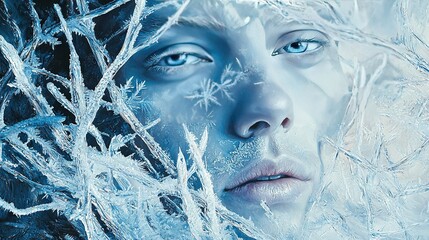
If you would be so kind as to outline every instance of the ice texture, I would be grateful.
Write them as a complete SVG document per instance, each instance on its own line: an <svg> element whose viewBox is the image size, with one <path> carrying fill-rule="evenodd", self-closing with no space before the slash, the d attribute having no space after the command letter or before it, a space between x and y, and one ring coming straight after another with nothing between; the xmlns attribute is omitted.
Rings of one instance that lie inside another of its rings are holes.
<svg viewBox="0 0 429 240"><path fill-rule="evenodd" d="M191 132L186 125L182 126L189 149L179 149L176 156L170 156L148 131L163 120L156 118L143 124L136 115L136 111L150 112L150 105L144 103L145 84L134 85L133 78L121 85L114 81L115 73L138 51L152 45L176 22L191 0L162 1L148 7L145 0L90 1L86 0L54 1L15 1L1 0L0 5L0 171L0 238L45 239L232 239L240 238L275 239L258 228L251 221L227 209L215 194L204 156L210 136L206 128L201 132ZM323 168L322 185L313 198L298 236L289 236L298 239L424 239L429 237L429 26L429 3L424 0L336 1L249 0L257 8L268 3L291 20L306 22L310 19L319 19L309 24L321 25L338 44L342 69L353 82L345 114L337 136L324 138L320 143ZM195 105L208 111L210 105L217 104L219 96L230 98L229 91L240 79L240 74L226 67L219 84L205 78L201 83L201 89L188 95ZM142 18L172 5L176 10L163 25L142 41L136 42L142 28ZM221 0L229 11L228 20L240 27L250 19L240 19L226 0ZM118 17L117 26L103 26L99 19L108 14ZM246 154L246 145L237 146L230 160L240 166L238 154ZM65 68L49 65L47 59L62 56ZM122 40L120 46L106 46L112 37ZM230 172L228 163L225 168L218 164L216 172ZM273 216L269 208L263 201L261 205L267 216ZM325 9L323 19L315 7ZM102 116L108 116L114 120L105 122ZM199 182L198 186L190 183L191 179ZM88 71L89 63L96 70Z"/></svg>

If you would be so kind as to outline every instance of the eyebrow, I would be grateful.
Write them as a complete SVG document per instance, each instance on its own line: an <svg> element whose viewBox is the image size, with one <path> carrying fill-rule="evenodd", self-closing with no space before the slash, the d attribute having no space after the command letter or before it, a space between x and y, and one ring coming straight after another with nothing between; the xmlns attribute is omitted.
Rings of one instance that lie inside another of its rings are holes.
<svg viewBox="0 0 429 240"><path fill-rule="evenodd" d="M226 25L223 23L212 17L207 18L209 17L197 16L199 17L183 17L179 18L178 25L181 26L188 26L198 28L203 28L215 31L221 32L226 30Z"/></svg>
<svg viewBox="0 0 429 240"><path fill-rule="evenodd" d="M217 20L213 18L209 18L201 16L195 17L185 17L181 16L176 24L172 25L172 27L177 26L187 26L197 28L203 28L216 31L223 31L226 29L226 25ZM155 31L161 27L167 22L168 18L164 16L155 16L148 19L143 22L143 27L141 31L143 33L149 33Z"/></svg>
<svg viewBox="0 0 429 240"><path fill-rule="evenodd" d="M174 27L181 26L204 29L216 32L222 32L226 30L226 25L212 17L206 18L208 17L185 17L181 16L176 24L172 25L167 31ZM165 16L153 16L143 21L143 27L140 31L139 35L137 38L136 45L140 44L150 37L160 28L167 22L168 18Z"/></svg>

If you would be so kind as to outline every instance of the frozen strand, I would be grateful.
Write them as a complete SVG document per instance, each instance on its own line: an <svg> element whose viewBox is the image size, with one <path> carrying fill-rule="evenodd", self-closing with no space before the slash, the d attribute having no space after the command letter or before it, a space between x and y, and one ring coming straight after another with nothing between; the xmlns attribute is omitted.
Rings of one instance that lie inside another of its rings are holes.
<svg viewBox="0 0 429 240"><path fill-rule="evenodd" d="M73 18L67 20L67 25L72 26L73 26L81 21L87 20L91 20L106 14L114 10L131 1L132 0L117 0L100 7L89 12L87 14L74 16ZM55 34L61 31L61 24L58 24L48 28L44 31L45 35L49 35L50 36Z"/></svg>
<svg viewBox="0 0 429 240"><path fill-rule="evenodd" d="M202 187L203 192L207 202L207 215L210 222L209 226L211 235L215 239L222 239L222 235L223 231L220 226L221 226L216 211L216 206L219 205L219 201L213 189L214 189L210 174L207 170L204 163L203 158L205 147L206 146L202 145L203 149L196 143L196 139L194 135L189 131L185 124L183 126L184 130L186 139L189 145L191 155L197 167L196 173L201 181ZM201 138L201 143L207 143L208 132L206 127Z"/></svg>
<svg viewBox="0 0 429 240"><path fill-rule="evenodd" d="M13 176L18 180L29 185L30 186L45 194L61 196L60 198L65 198L65 194L60 194L58 193L56 188L50 185L44 185L31 180L21 173L11 168L15 168L19 165L8 162L3 159L1 160L0 161L0 168L2 169Z"/></svg>
<svg viewBox="0 0 429 240"><path fill-rule="evenodd" d="M403 203L401 198L394 198L387 192L378 192L382 194L383 194L384 198L383 201L384 205L389 213L389 215L393 215L394 219L395 222L399 225L401 230L398 230L397 233L401 233L405 236L400 236L408 240L411 240L407 227L404 221L402 221L402 216L400 211L404 209L397 208ZM384 234L388 235L389 237L389 233L385 231ZM382 233L379 234L383 234L383 231Z"/></svg>
<svg viewBox="0 0 429 240"><path fill-rule="evenodd" d="M2 208L13 213L13 214L17 216L21 216L30 215L38 212L51 210L53 211L57 211L62 210L65 208L65 204L60 202L53 202L45 204L42 204L30 207L23 209L19 209L15 207L14 203L9 203L4 200L0 197L0 208Z"/></svg>
<svg viewBox="0 0 429 240"><path fill-rule="evenodd" d="M91 19L81 20L87 22L83 27L85 28L82 32L88 41L91 49L97 61L97 63L103 75L107 69L107 65L104 59L106 58L110 63L110 58L106 50L96 38L93 30L94 24ZM107 151L103 140L100 134L97 134L96 127L91 124L90 131L93 134L97 141L99 146L102 148L102 151ZM87 14L89 10L86 2L78 0L77 1L81 14ZM112 152L110 148L109 146L109 151ZM90 26L92 27L85 27Z"/></svg>
<svg viewBox="0 0 429 240"><path fill-rule="evenodd" d="M117 57L103 76L96 88L95 93L100 93L100 90L97 90L99 86L104 86L103 80L108 84L110 84L109 91L113 99L117 101L115 104L125 111L120 111L121 115L130 125L142 139L148 147L155 158L159 159L166 169L169 174L176 175L175 167L169 157L154 139L147 132L140 122L126 105L123 101L116 86L103 79L108 79L107 76L112 77L116 72L133 54L157 41L160 36L171 27L172 24L175 23L186 7L189 3L189 0L184 2L172 17L148 40L138 47L133 48L136 39L141 28L140 19L144 9L142 1L136 5L135 11L130 21L128 29L123 46L120 51ZM109 69L114 69L113 72L109 73ZM101 99L101 97L97 97L96 99ZM114 66L116 62L118 66Z"/></svg>
<svg viewBox="0 0 429 240"><path fill-rule="evenodd" d="M32 67L30 67L32 72L41 75L43 75L56 81L57 82L62 83L60 84L70 90L71 86L69 79L66 78L51 72L45 69L41 69Z"/></svg>
<svg viewBox="0 0 429 240"><path fill-rule="evenodd" d="M11 27L13 32L13 34L14 36L18 42L17 51L18 51L22 50L24 45L23 40L22 34L20 29L16 22L11 19L11 16L9 12L9 9L7 8L6 1L2 1L4 12L5 10L6 16L6 20L7 24L4 24Z"/></svg>
<svg viewBox="0 0 429 240"><path fill-rule="evenodd" d="M60 41L56 38L52 36L46 35L42 33L41 25L41 21L35 7L34 1L30 0L28 5L30 9L30 16L32 21L33 29L33 41L29 42L21 52L20 55L23 60L31 65L36 66L40 65L38 56L36 54L36 48L44 43L50 44L52 48L56 45L60 44Z"/></svg>
<svg viewBox="0 0 429 240"><path fill-rule="evenodd" d="M63 178L71 173L66 171L70 170L70 166L65 165L66 161L60 158L55 159L55 161L51 158L46 160L42 155L34 150L28 148L28 146L24 144L16 137L8 137L8 142L13 149L18 153L32 165L38 169L51 183L56 183L58 187L65 187L71 192L77 192L77 189L73 183L74 179L65 178ZM45 148L45 152L46 151L50 150ZM64 163L62 164L55 164L57 163ZM51 150L47 153L52 152Z"/></svg>
<svg viewBox="0 0 429 240"><path fill-rule="evenodd" d="M182 203L184 214L186 215L189 227L193 237L198 240L205 236L203 229L203 222L201 218L200 206L197 205L188 189L188 173L186 165L185 158L181 150L179 148L179 152L177 162L178 182L183 203Z"/></svg>
<svg viewBox="0 0 429 240"><path fill-rule="evenodd" d="M169 1L164 1L157 4L153 6L145 8L144 13L141 18L141 20L145 19L147 17L157 11L162 9L163 8L171 6L173 6L177 8L181 6L180 5L177 0L171 0ZM104 45L108 43L114 38L115 38L122 33L126 31L128 24L124 24L121 28L102 41L102 45Z"/></svg>
<svg viewBox="0 0 429 240"><path fill-rule="evenodd" d="M254 224L251 220L247 219L246 219L235 213L227 209L222 205L218 205L217 207L217 211L219 211L219 215L231 225L235 227L241 231L249 237L256 239L260 239L273 240L275 238L265 233L254 225Z"/></svg>
<svg viewBox="0 0 429 240"><path fill-rule="evenodd" d="M401 197L405 196L420 193L429 192L429 183L425 184L419 185L418 186L406 187L402 192L397 195Z"/></svg>
<svg viewBox="0 0 429 240"><path fill-rule="evenodd" d="M260 203L260 205L264 211L264 213L267 218L271 223L272 224L276 226L277 231L280 231L282 229L279 224L280 221L276 217L267 204L263 199ZM284 235L283 237L285 237Z"/></svg>
<svg viewBox="0 0 429 240"><path fill-rule="evenodd" d="M112 99L116 99L116 105L114 100L113 104L117 106L121 106L122 111L118 111L123 115L127 115L126 119L131 119L132 126L135 126L135 129L144 129L140 126L139 122L127 105L123 103L122 98L118 97L116 88L113 84L109 84L108 88L111 95L114 95ZM173 167L170 163L171 161L165 153L163 153L163 150L156 146L157 144L153 141L151 141L149 137L144 137L148 135L144 130L137 131L140 137L145 141L148 146L153 146L154 150L153 151L154 155L158 155L158 157L161 161L166 167L168 169L173 169ZM85 35L90 43L90 46L94 54L100 47L98 43L95 38L95 34L87 34ZM95 54L98 63L101 70L103 74L105 73L107 66L101 55ZM146 129L152 127L151 125L146 127ZM80 4L83 5L84 3Z"/></svg>
<svg viewBox="0 0 429 240"><path fill-rule="evenodd" d="M87 106L86 111L80 120L75 133L75 137L72 149L72 158L76 161L77 171L77 176L80 181L79 183L82 190L82 198L80 198L77 207L76 218L82 222L89 235L88 238L92 238L92 233L97 237L106 238L106 237L94 216L92 209L91 191L92 181L91 164L87 155L81 148L86 145L86 136L100 106L100 103L108 84L119 69L125 62L127 58L129 50L134 43L141 26L138 20L144 7L145 3L144 1L138 1L135 8L132 19L122 47L117 57L103 75L96 87L93 94L88 101L89 105Z"/></svg>
<svg viewBox="0 0 429 240"><path fill-rule="evenodd" d="M46 85L48 90L54 97L62 106L63 107L75 116L77 116L78 113L77 112L76 106L71 103L63 94L52 82L48 82Z"/></svg>
<svg viewBox="0 0 429 240"><path fill-rule="evenodd" d="M347 239L351 236L355 236L351 231L347 223L346 222L346 218L341 213L334 209L333 209L328 212L324 211L323 216L324 218L331 226L340 236L340 239ZM354 238L357 239L356 237Z"/></svg>
<svg viewBox="0 0 429 240"><path fill-rule="evenodd" d="M190 2L190 0L185 0L175 13L170 17L168 18L167 22L154 33L151 38L145 41L141 44L137 46L131 51L131 55L133 55L143 49L153 44L158 41L161 36L173 25L177 22L179 18Z"/></svg>
<svg viewBox="0 0 429 240"><path fill-rule="evenodd" d="M119 149L124 146L135 138L136 134L129 134L124 136L120 134L118 135L116 135L111 138L108 150L109 154L112 156L119 153Z"/></svg>
<svg viewBox="0 0 429 240"><path fill-rule="evenodd" d="M365 159L364 159L348 150L342 147L338 146L330 139L326 137L325 136L324 140L338 151L342 153L349 158L353 162L359 166L360 166L367 169L375 170L373 166Z"/></svg>
<svg viewBox="0 0 429 240"><path fill-rule="evenodd" d="M319 143L319 145L327 143L336 149L331 160L334 164L332 164L329 170L325 169L325 173L333 173L335 168L337 168L340 161L338 161L340 154L340 148L344 148L344 138L347 134L352 128L358 116L359 106L359 99L360 79L364 76L363 72L363 68L361 68L357 61L355 61L351 96L349 101L348 101L344 116L341 122L335 144L331 139L331 143L323 141ZM320 177L321 186L323 186L319 192L316 198L318 203L320 202L322 195L329 183L326 185L324 185L325 180L323 178L323 174ZM350 195L350 188L347 184L343 184L347 191L344 191ZM343 170L341 176L346 183ZM312 207L315 205L313 203ZM323 158L322 161L323 164Z"/></svg>
<svg viewBox="0 0 429 240"><path fill-rule="evenodd" d="M124 226L122 226L115 221L116 219L109 204L102 204L108 199L102 199L102 194L98 193L100 189L95 189L92 193L93 197L92 203L97 210L97 212L100 216L100 220L105 223L108 229L113 232L116 236L120 236L118 233L121 233L119 232L119 228ZM127 232L123 232L123 236L122 236L125 240L128 236L129 239ZM114 204L118 204L117 202ZM97 221L98 223L98 218Z"/></svg>
<svg viewBox="0 0 429 240"><path fill-rule="evenodd" d="M65 97L62 93L53 83L49 82L48 84L47 82L47 88L49 91L55 98L65 109L69 111L74 115L76 116L76 110L72 103ZM104 141L102 138L101 134L97 128L92 124L91 124L89 128L89 133L94 136L97 142L97 143L103 152L107 151Z"/></svg>
<svg viewBox="0 0 429 240"><path fill-rule="evenodd" d="M5 40L3 36L0 35L0 49L3 55L8 62L10 68L15 76L15 82L10 84L10 85L15 87L24 93L34 107L37 113L43 116L53 116L54 114L52 108L44 97L41 93L41 89L37 87L32 83L31 79L31 75L29 70L21 59L18 53L14 47ZM67 139L63 131L57 128L53 128L53 132L56 140L63 149L67 148L68 143Z"/></svg>
<svg viewBox="0 0 429 240"><path fill-rule="evenodd" d="M91 157L93 158L97 165L102 166L113 171L124 175L131 179L133 179L143 185L151 188L152 189L157 189L164 190L167 192L173 191L172 187L168 187L169 178L165 178L162 180L158 180L153 178L142 168L141 163L129 158L120 155L116 155L111 157L107 157L101 154L94 151Z"/></svg>
<svg viewBox="0 0 429 240"><path fill-rule="evenodd" d="M361 148L363 137L364 124L365 114L365 110L367 106L370 96L372 90L376 81L381 75L386 66L387 62L387 55L383 55L381 64L380 64L368 80L365 85L365 87L363 90L363 95L360 101L359 106L359 117L360 115L358 130L359 128L358 135L358 141L357 139L358 145L358 152L362 154Z"/></svg>
<svg viewBox="0 0 429 240"><path fill-rule="evenodd" d="M137 210L136 208L137 219L140 221L137 221L137 226L139 230L139 233L135 233L141 236L140 237L145 235L149 238L154 239L161 239L161 237L158 232L157 232L151 227L149 222L147 221L146 214L144 207L145 204L143 200L141 188L138 188L137 205L136 203Z"/></svg>
<svg viewBox="0 0 429 240"><path fill-rule="evenodd" d="M85 91L83 81L82 71L79 57L73 43L73 39L72 34L68 28L67 24L61 12L61 9L58 4L54 4L54 7L59 18L63 32L66 37L70 52L70 70L71 86L70 92L73 106L75 107L75 112L76 122L79 123L80 121L80 116L84 114L86 110Z"/></svg>
<svg viewBox="0 0 429 240"><path fill-rule="evenodd" d="M85 137L89 126L93 121L100 106L101 100L104 95L105 90L108 84L112 81L113 77L122 65L127 61L130 56L129 52L132 47L141 28L141 25L139 21L143 9L145 5L145 1L141 0L136 3L136 7L133 14L132 20L130 23L124 42L120 51L118 55L103 75L101 79L95 88L94 92L88 102L89 103L86 109L86 113L82 117L76 133L76 137L73 148L72 152L74 153L78 152L78 147L85 143Z"/></svg>
<svg viewBox="0 0 429 240"><path fill-rule="evenodd" d="M98 220L92 211L88 211L85 217L81 216L80 221L83 223L88 240L109 240L109 238L104 231ZM87 206L88 209L92 206ZM92 203L88 203L88 205L90 204Z"/></svg>
<svg viewBox="0 0 429 240"><path fill-rule="evenodd" d="M47 116L54 115L52 110L50 106L46 100L40 92L40 89L38 88L31 82L29 74L24 62L21 59L18 53L12 45L5 40L3 36L0 35L0 50L2 51L3 55L8 62L10 68L15 76L16 80L12 85L22 91L27 97L35 108L39 114Z"/></svg>
<svg viewBox="0 0 429 240"><path fill-rule="evenodd" d="M321 178L320 182L320 186L313 198L314 200L308 208L307 213L313 212L317 207L317 206L323 199L323 195L327 190L331 184L333 182L327 182L325 178ZM302 230L299 238L297 239L312 239L310 234L309 236L310 228L312 224L310 221L310 214L305 214L304 219ZM330 173L332 172L327 172Z"/></svg>
<svg viewBox="0 0 429 240"><path fill-rule="evenodd" d="M87 39L93 54L101 71L102 75L106 71L107 65L105 59L106 59L108 63L112 62L108 52L104 46L98 40L95 35L94 26L95 28L95 23L90 19L80 21L85 24L78 24L79 29L82 28L81 31L82 35ZM89 13L89 8L86 1L76 0L79 7L80 14L83 15Z"/></svg>
<svg viewBox="0 0 429 240"><path fill-rule="evenodd" d="M152 163L150 161L146 156L144 152L144 150L137 146L137 145L134 138L131 142L133 147L136 149L136 153L140 159L138 160L142 159L144 162L144 166L148 168L149 172L154 175L155 178L158 179L160 178L160 176L158 172L154 167Z"/></svg>
<svg viewBox="0 0 429 240"><path fill-rule="evenodd" d="M112 83L109 88L112 98L112 102L116 108L119 112L121 116L131 127L143 141L149 149L151 153L155 158L159 160L166 170L170 175L175 176L176 174L175 166L169 156L147 131L154 124L149 124L148 126L144 126L129 107L125 103L118 87ZM152 123L157 123L161 120L157 119Z"/></svg>
<svg viewBox="0 0 429 240"><path fill-rule="evenodd" d="M46 35L43 32L41 25L41 21L37 12L35 8L35 3L31 0L29 2L30 11L30 15L32 19L33 29L33 39L35 39L35 42L28 46L33 46L34 48L40 44L38 43L48 43L52 46L59 44L60 44L60 41L56 38L52 36Z"/></svg>
<svg viewBox="0 0 429 240"><path fill-rule="evenodd" d="M426 138L424 142L417 148L411 153L401 159L399 162L388 168L389 171L396 171L401 168L408 165L414 160L415 160L417 156L419 156L422 151L426 149L429 145L429 138Z"/></svg>
<svg viewBox="0 0 429 240"><path fill-rule="evenodd" d="M16 134L21 132L25 129L37 127L41 127L59 124L60 124L66 119L63 117L55 117L51 116L53 117L35 117L24 120L15 124L11 126L6 126L0 129L0 140L2 140L13 134Z"/></svg>
<svg viewBox="0 0 429 240"><path fill-rule="evenodd" d="M368 177L364 177L362 178L358 178L361 183L360 186L364 205L366 213L366 226L370 233L374 232L374 214L372 208L373 206L371 197L367 186L371 186L370 185L367 181ZM369 174L372 175L374 174Z"/></svg>
<svg viewBox="0 0 429 240"><path fill-rule="evenodd" d="M102 153L107 153L107 148L105 143L102 137L102 134L94 124L92 124L89 126L89 130L88 132L94 137L96 141L98 146L99 146Z"/></svg>

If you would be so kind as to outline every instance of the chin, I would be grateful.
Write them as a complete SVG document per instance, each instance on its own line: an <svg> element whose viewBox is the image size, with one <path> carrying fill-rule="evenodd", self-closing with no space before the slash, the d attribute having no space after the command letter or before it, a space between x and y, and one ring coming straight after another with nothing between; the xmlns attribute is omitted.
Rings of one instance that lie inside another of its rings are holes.
<svg viewBox="0 0 429 240"><path fill-rule="evenodd" d="M304 190L295 197L286 199L282 202L278 202L270 204L265 201L261 201L260 203L253 202L230 194L224 194L221 199L224 205L230 210L247 219L252 220L256 227L260 228L265 233L272 236L276 239L288 239L298 235L303 225L307 207L312 193L310 189L308 190ZM261 206L265 203L265 209Z"/></svg>

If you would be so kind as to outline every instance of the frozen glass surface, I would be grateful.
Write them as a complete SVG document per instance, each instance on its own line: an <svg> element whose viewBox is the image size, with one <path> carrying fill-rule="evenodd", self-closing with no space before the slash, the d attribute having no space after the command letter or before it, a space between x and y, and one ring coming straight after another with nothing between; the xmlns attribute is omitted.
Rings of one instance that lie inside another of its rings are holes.
<svg viewBox="0 0 429 240"><path fill-rule="evenodd" d="M23 1L1 0L0 5L0 233L0 238L35 239L424 239L429 237L429 168L428 160L429 130L429 2L422 0L333 1L275 0L44 0Z"/></svg>

